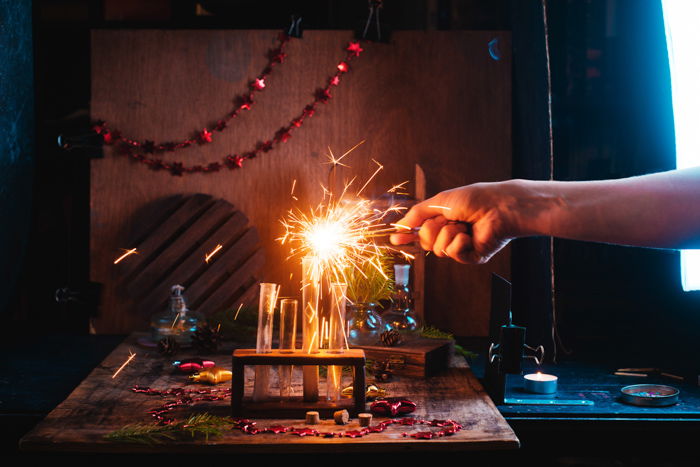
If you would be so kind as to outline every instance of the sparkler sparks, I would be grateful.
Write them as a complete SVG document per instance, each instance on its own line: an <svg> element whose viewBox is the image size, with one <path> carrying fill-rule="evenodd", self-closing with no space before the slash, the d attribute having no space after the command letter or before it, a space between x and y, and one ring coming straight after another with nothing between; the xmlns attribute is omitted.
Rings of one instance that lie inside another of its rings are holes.
<svg viewBox="0 0 700 467"><path fill-rule="evenodd" d="M241 302L237 310L233 319L235 321L237 318L243 306L243 302L242 304Z"/></svg>
<svg viewBox="0 0 700 467"><path fill-rule="evenodd" d="M138 252L136 248L134 248L129 250L125 250L124 249L125 253L119 257L115 260L114 260L113 264L117 264L127 257L133 254L138 254Z"/></svg>
<svg viewBox="0 0 700 467"><path fill-rule="evenodd" d="M131 351L131 349L129 349L129 354L130 354L126 361L122 364L112 376L112 380L113 379L133 360L136 355L136 354Z"/></svg>
<svg viewBox="0 0 700 467"><path fill-rule="evenodd" d="M339 194L333 193L333 186L327 187L321 186L323 190L323 198L320 204L308 213L296 208L289 211L287 217L281 221L285 231L284 235L276 240L290 247L289 259L311 258L311 274L315 281L325 276L332 282L347 282L347 274L354 269L364 276L362 266L366 264L371 265L383 276L388 279L381 266L380 258L391 252L401 252L387 244L377 244L375 238L396 232L396 227L388 222L388 216L393 213L399 213L407 208L394 204L384 209L377 209L370 200L362 198L361 194L385 166L372 159L377 168L354 195L350 194L355 178L346 183ZM336 165L345 165L340 162L362 142L336 158L329 149L332 171ZM389 188L388 192L393 192L404 187L407 181ZM411 255L404 254L404 258L412 258Z"/></svg>
<svg viewBox="0 0 700 467"><path fill-rule="evenodd" d="M222 249L222 245L221 244L217 244L215 248L211 252L206 255L205 256L205 261L208 265L210 259L219 251Z"/></svg>

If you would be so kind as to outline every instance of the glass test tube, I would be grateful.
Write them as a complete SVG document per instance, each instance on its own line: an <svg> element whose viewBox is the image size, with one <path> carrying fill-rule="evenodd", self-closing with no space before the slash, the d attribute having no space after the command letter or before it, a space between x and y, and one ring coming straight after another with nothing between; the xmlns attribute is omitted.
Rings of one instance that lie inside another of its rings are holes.
<svg viewBox="0 0 700 467"><path fill-rule="evenodd" d="M273 316L279 290L279 285L272 283L260 283L259 310L256 349L256 353L269 353L271 350L273 327ZM270 376L270 366L255 366L255 377L253 397L253 401L259 401L267 399Z"/></svg>
<svg viewBox="0 0 700 467"><path fill-rule="evenodd" d="M320 274L315 269L313 259L305 256L302 261L302 313L301 317L302 321L302 351L306 353L317 353L319 350L319 343L320 339L319 330L319 317ZM314 402L318 400L318 387L319 377L318 366L303 366L303 393L304 401L310 402Z"/></svg>
<svg viewBox="0 0 700 467"><path fill-rule="evenodd" d="M283 299L280 303L280 323L279 348L281 353L291 353L295 351L296 345L296 333L298 301L294 299ZM293 365L280 365L278 368L278 373L280 392L281 398L288 398L293 396L292 381Z"/></svg>
<svg viewBox="0 0 700 467"><path fill-rule="evenodd" d="M345 319L346 315L346 298L347 284L341 283L331 283L330 288L331 294L329 322L328 351L332 353L339 353L343 352L348 348L347 337L345 329L346 325ZM342 366L329 366L327 374L327 400L334 401L340 400L342 387Z"/></svg>

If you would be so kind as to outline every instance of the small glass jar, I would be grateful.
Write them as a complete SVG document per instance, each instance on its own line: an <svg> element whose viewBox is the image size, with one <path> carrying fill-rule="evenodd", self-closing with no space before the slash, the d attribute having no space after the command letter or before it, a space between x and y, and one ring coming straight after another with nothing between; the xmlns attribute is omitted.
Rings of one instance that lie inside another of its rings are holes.
<svg viewBox="0 0 700 467"><path fill-rule="evenodd" d="M175 285L171 287L170 302L168 308L162 312L154 314L151 319L151 335L154 342L157 342L166 337L171 337L175 339L177 343L184 347L191 345L191 336L204 321L203 316L197 312L188 309L183 295L184 287L180 285Z"/></svg>
<svg viewBox="0 0 700 467"><path fill-rule="evenodd" d="M394 264L395 276L395 284L393 293L391 298L392 304L391 309L382 314L382 317L390 328L403 333L411 333L419 331L421 327L421 323L413 308L413 298L409 283L410 264Z"/></svg>
<svg viewBox="0 0 700 467"><path fill-rule="evenodd" d="M363 303L347 304L348 327L348 343L351 345L379 345L381 333L391 329L384 321L377 311L377 303Z"/></svg>

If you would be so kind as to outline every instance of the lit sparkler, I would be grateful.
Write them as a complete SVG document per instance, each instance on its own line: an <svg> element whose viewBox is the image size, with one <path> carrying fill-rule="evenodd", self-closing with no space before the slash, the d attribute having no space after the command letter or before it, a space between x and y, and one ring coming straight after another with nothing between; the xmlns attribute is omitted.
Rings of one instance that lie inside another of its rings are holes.
<svg viewBox="0 0 700 467"><path fill-rule="evenodd" d="M333 193L333 186L326 187L322 186L323 198L320 204L309 212L304 212L298 209L289 210L287 217L281 221L285 231L284 235L277 240L291 247L288 259L312 258L312 275L317 281L324 275L334 282L347 282L346 274L354 268L362 274L361 265L369 264L379 271L381 275L388 279L381 266L380 258L391 252L401 252L389 245L376 243L376 238L397 232L396 225L388 223L387 219L390 214L400 212L405 209L396 203L383 210L377 209L370 200L361 197L362 193L384 167L372 158L377 168L358 190L352 194L355 177L345 184L340 194ZM338 165L347 166L341 162L358 144L338 158L330 151L329 162L333 170ZM388 192L393 192L404 187L407 181L389 188ZM402 252L407 259L413 257Z"/></svg>
<svg viewBox="0 0 700 467"><path fill-rule="evenodd" d="M112 378L113 379L133 360L136 355L134 352L133 354L130 348L129 350L129 356L125 362L121 365L113 375Z"/></svg>

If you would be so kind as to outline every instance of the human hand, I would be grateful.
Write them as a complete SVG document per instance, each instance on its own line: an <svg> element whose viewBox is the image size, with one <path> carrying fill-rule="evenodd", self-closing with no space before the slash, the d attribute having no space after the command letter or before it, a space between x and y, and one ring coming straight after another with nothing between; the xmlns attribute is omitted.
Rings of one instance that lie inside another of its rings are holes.
<svg viewBox="0 0 700 467"><path fill-rule="evenodd" d="M406 233L392 234L390 239L393 244L398 245L412 242L417 234L408 230L420 227L418 234L421 247L440 257L450 257L461 263L483 264L506 245L514 236L514 217L509 207L513 204L514 198L511 187L505 182L471 184L442 192L431 198L413 206L397 224L406 227Z"/></svg>

